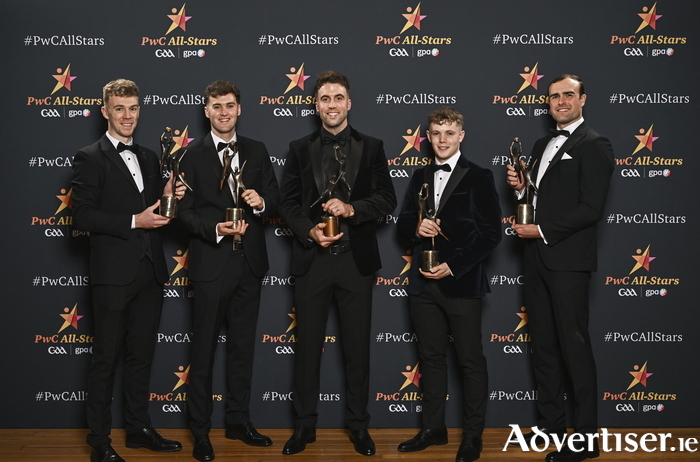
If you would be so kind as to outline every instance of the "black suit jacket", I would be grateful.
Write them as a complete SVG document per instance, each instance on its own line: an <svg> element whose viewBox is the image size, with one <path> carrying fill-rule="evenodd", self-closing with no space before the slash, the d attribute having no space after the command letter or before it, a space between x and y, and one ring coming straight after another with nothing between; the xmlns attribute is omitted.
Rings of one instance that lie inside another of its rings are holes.
<svg viewBox="0 0 700 462"><path fill-rule="evenodd" d="M140 146L136 152L144 183L143 194L139 193L135 182L125 163L105 134L99 141L80 150L74 157L72 186L73 214L76 227L90 232L90 266L91 284L127 285L136 278L139 262L143 256L143 240L147 234L151 242L152 256L157 280L161 283L167 282L168 276L159 230L131 229L132 215L138 214L155 203L160 198L162 183L157 155L152 151Z"/></svg>
<svg viewBox="0 0 700 462"><path fill-rule="evenodd" d="M546 267L555 271L595 271L597 267L597 222L603 218L605 204L614 167L614 155L610 141L587 126L584 122L572 133L556 154L540 181L537 199L535 221L540 227L547 243L540 239L529 240L528 245L536 245ZM535 144L533 150L533 159L540 159L552 135L539 139ZM543 168L540 161L537 168ZM538 174L534 171L533 178Z"/></svg>
<svg viewBox="0 0 700 462"><path fill-rule="evenodd" d="M225 221L225 209L235 205L231 189L226 185L222 190L219 186L223 168L210 132L207 136L190 145L180 165L181 170L195 192L188 192L180 203L178 216L192 235L189 256L189 277L195 281L211 281L221 274L232 248L232 236L226 236L217 244L216 239L216 224ZM264 143L237 135L239 166L243 166L243 183L247 189L254 189L265 200L265 211L260 215L255 215L252 208L242 201L241 207L244 211L244 219L249 226L242 237L242 241L247 260L255 277L262 277L269 268L268 257L262 219L271 216L278 216L279 189L268 153Z"/></svg>
<svg viewBox="0 0 700 462"><path fill-rule="evenodd" d="M365 276L372 274L382 267L376 236L376 220L392 212L396 206L396 199L392 182L388 171L386 158L381 140L362 134L352 129L349 143L350 147L346 165L346 177L352 189L349 202L355 208L355 215L347 220L349 237L355 262L360 273ZM326 188L322 159L322 149L319 130L301 139L291 142L281 186L281 211L283 218L296 237L293 245L292 274L299 277L307 272L319 246L308 237L309 231L321 221L322 208L320 204L310 207Z"/></svg>
<svg viewBox="0 0 700 462"><path fill-rule="evenodd" d="M445 296L452 298L482 298L490 289L483 265L483 259L501 242L501 210L492 172L470 162L462 154L445 187L436 217L441 220L440 227L449 241L441 236L435 237L435 247L440 253L440 262L446 262L454 275L437 280L438 286ZM434 175L427 167L417 170L410 181L396 227L401 239L413 243L413 256L409 277L409 294L420 295L426 280L418 271L421 266L422 251L432 249L431 239L417 236L418 194L424 182L429 185L428 209L433 209Z"/></svg>

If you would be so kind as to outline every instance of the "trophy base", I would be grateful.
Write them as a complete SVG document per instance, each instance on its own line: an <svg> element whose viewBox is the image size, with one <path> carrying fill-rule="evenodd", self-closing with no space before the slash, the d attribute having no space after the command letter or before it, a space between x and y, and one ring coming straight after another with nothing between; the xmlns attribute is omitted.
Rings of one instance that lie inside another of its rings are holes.
<svg viewBox="0 0 700 462"><path fill-rule="evenodd" d="M172 219L177 216L177 206L178 202L177 198L170 196L162 196L160 202L159 211L158 213L162 216Z"/></svg>
<svg viewBox="0 0 700 462"><path fill-rule="evenodd" d="M243 220L244 213L244 209L240 208L226 208L225 213L225 219L228 223L228 221L233 222L232 228L237 228L240 221Z"/></svg>
<svg viewBox="0 0 700 462"><path fill-rule="evenodd" d="M530 204L519 204L517 209L516 224L534 224L534 206Z"/></svg>
<svg viewBox="0 0 700 462"><path fill-rule="evenodd" d="M437 266L440 262L439 261L439 251L435 250L426 250L422 252L422 269L425 273L431 271L433 267Z"/></svg>
<svg viewBox="0 0 700 462"><path fill-rule="evenodd" d="M339 222L338 217L334 216L330 216L326 217L322 217L323 221L326 225L323 229L324 236L329 237L334 237L339 234Z"/></svg>

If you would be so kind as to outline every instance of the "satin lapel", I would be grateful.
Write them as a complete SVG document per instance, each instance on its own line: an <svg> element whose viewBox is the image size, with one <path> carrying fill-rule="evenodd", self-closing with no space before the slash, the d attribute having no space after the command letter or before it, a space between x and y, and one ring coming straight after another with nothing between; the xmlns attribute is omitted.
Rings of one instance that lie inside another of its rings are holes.
<svg viewBox="0 0 700 462"><path fill-rule="evenodd" d="M101 141L101 148L102 150L109 160L113 162L124 176L127 177L130 183L138 193L138 188L134 179L126 164L120 155L116 150L109 139L105 136ZM141 159L139 159L139 163L141 166ZM142 172L142 178L143 176L143 170Z"/></svg>
<svg viewBox="0 0 700 462"><path fill-rule="evenodd" d="M434 198L435 193L434 188L434 172L431 172L429 168L426 167L424 170L424 174L423 183L428 185L427 211L435 211L436 209Z"/></svg>
<svg viewBox="0 0 700 462"><path fill-rule="evenodd" d="M211 181L215 183L217 188L218 188L223 169L219 155L210 132L203 142L201 154L204 156L213 173L213 177ZM233 201L233 197L230 186L224 188L228 197ZM240 153L240 146L239 151Z"/></svg>
<svg viewBox="0 0 700 462"><path fill-rule="evenodd" d="M312 140L310 139L308 143L309 157L311 164L315 182L316 183L319 195L326 190L326 174L323 165L321 137L319 136Z"/></svg>
<svg viewBox="0 0 700 462"><path fill-rule="evenodd" d="M354 191L354 186L359 170L363 153L364 146L364 142L361 137L349 136L350 147L346 165L346 176L350 186Z"/></svg>
<svg viewBox="0 0 700 462"><path fill-rule="evenodd" d="M459 184L470 168L468 167L463 167L458 163L455 168L450 177L443 191L442 197L439 205L438 214L445 206L455 188Z"/></svg>
<svg viewBox="0 0 700 462"><path fill-rule="evenodd" d="M568 137L568 139L557 152L553 158L548 168L548 170L552 168L556 163L560 161L563 156L563 154L572 149L585 135L588 129L584 122Z"/></svg>

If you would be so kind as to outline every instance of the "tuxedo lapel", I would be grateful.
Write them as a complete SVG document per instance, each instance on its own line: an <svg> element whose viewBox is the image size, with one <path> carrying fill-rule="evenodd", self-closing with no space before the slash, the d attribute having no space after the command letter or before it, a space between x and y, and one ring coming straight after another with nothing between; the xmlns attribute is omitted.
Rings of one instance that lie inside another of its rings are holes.
<svg viewBox="0 0 700 462"><path fill-rule="evenodd" d="M327 184L326 172L323 166L322 149L320 133L315 137L310 137L308 144L309 155L314 178L317 188L319 194L326 190Z"/></svg>
<svg viewBox="0 0 700 462"><path fill-rule="evenodd" d="M585 135L588 129L585 123L582 123L568 138L567 140L561 147L557 152L549 165L548 170L552 168L556 163L560 161L564 153L566 153L574 147Z"/></svg>
<svg viewBox="0 0 700 462"><path fill-rule="evenodd" d="M137 184L123 159L114 147L106 135L100 140L101 149L108 159L115 164L121 173L128 179L129 183L133 186L137 193L139 193ZM145 178L143 172L145 158L143 162L135 152L139 161L140 168L142 169L142 178Z"/></svg>
<svg viewBox="0 0 700 462"><path fill-rule="evenodd" d="M427 212L436 210L436 207L434 199L435 193L434 174L428 166L424 170L424 176L423 183L428 185L427 209Z"/></svg>
<svg viewBox="0 0 700 462"><path fill-rule="evenodd" d="M223 172L223 166L220 159L219 154L212 138L211 133L209 133L202 143L202 153L212 171L213 175L212 181L218 186ZM233 196L231 190L227 183L224 188L228 197L233 201ZM240 145L238 148L240 157Z"/></svg>
<svg viewBox="0 0 700 462"><path fill-rule="evenodd" d="M356 180L360 165L364 147L364 143L358 132L352 130L349 138L350 152L347 159L346 168L346 178L351 188L354 189L354 184Z"/></svg>
<svg viewBox="0 0 700 462"><path fill-rule="evenodd" d="M439 206L438 213L444 208L452 193L463 178L470 169L467 165L466 159L464 165L460 165L462 162L463 158L461 158L456 165L454 170L451 174L449 179L443 191Z"/></svg>

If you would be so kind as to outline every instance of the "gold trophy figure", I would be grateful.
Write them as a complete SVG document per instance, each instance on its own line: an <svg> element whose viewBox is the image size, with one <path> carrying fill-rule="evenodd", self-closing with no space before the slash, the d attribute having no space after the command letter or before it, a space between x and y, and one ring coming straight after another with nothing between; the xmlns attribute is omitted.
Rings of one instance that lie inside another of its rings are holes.
<svg viewBox="0 0 700 462"><path fill-rule="evenodd" d="M510 147L511 163L519 177L523 179L525 192L524 194L525 202L518 205L516 217L516 224L534 224L534 207L532 203L534 196L530 192L538 193L538 189L532 178L532 173L537 163L537 159L528 167L522 164L520 159L522 152L522 146L519 137L515 137Z"/></svg>
<svg viewBox="0 0 700 462"><path fill-rule="evenodd" d="M177 151L173 152L173 148L175 144L173 140L172 131L170 127L166 127L160 139L161 149L161 177L164 177L167 171L172 180L170 196L166 190L161 198L159 210L160 215L171 219L177 217L177 208L178 200L175 193L177 183L180 182L186 186L192 192L190 185L186 182L179 169L180 163L188 150L184 150L179 156Z"/></svg>

